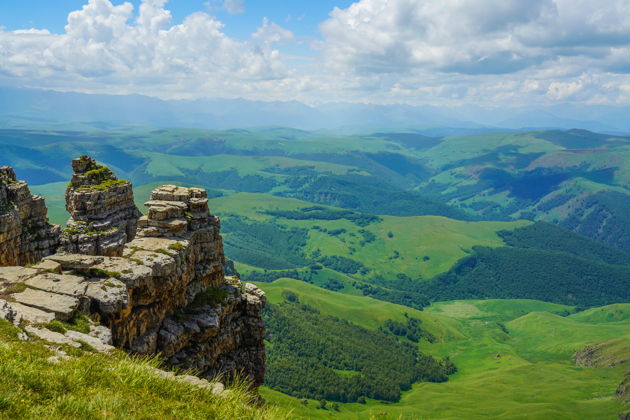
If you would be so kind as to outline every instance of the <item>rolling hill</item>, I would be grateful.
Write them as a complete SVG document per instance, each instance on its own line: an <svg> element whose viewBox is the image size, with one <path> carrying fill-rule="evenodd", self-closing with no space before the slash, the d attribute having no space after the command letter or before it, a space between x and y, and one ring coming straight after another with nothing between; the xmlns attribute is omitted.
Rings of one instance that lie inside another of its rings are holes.
<svg viewBox="0 0 630 420"><path fill-rule="evenodd" d="M630 407L615 398L615 390L623 378L627 364L611 368L575 367L573 355L587 345L621 337L630 338L628 320L624 318L614 322L608 320L609 314L617 314L622 308L616 306L596 308L567 316L574 311L574 307L531 300L466 300L435 303L421 312L363 297L350 296L322 289L295 280L281 279L271 283L259 283L274 304L283 300L282 291L290 291L324 314L338 317L374 329L386 319L405 320L405 315L422 319L421 325L442 336L433 343L421 339L419 346L421 350L438 357L449 356L459 370L444 383L417 383L408 391L403 392L400 402L386 403L367 398L366 403L344 403L334 407L329 401L326 409L321 409L319 401L291 397L268 388L261 391L268 402L292 409L299 418L327 418L331 416L357 419L371 417L456 419L464 415L470 419L497 418L575 418L576 413L587 418L611 418Z"/></svg>
<svg viewBox="0 0 630 420"><path fill-rule="evenodd" d="M0 131L0 153L5 164L14 166L22 178L34 185L62 182L70 176L69 160L81 154L89 153L138 186L154 182L188 182L209 188L280 195L371 214L401 216L439 215L462 220L515 220L523 218L550 222L624 250L630 250L627 231L630 203L630 141L628 137L595 133L584 130L548 130L488 133L462 136L431 137L410 131L347 135L342 133L276 128L218 130L107 126L109 128L36 130L4 129Z"/></svg>

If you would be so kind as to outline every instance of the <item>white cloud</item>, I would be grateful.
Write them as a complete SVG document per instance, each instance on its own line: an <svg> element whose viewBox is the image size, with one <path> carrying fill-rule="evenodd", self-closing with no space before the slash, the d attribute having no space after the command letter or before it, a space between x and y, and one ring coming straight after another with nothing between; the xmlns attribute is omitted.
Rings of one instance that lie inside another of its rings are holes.
<svg viewBox="0 0 630 420"><path fill-rule="evenodd" d="M224 3L224 7L227 12L232 14L236 14L241 13L245 11L245 1L243 0L225 0Z"/></svg>
<svg viewBox="0 0 630 420"><path fill-rule="evenodd" d="M164 8L167 0L142 0L137 19L133 20L133 6L128 2L115 6L108 0L90 0L82 9L69 14L65 34L56 35L40 30L0 32L0 73L13 78L20 78L23 85L99 91L137 92L165 97L208 96L237 96L246 91L256 90L256 85L268 80L281 78L288 72L281 60L281 53L272 46L277 41L291 39L292 33L266 20L250 41L237 41L222 33L223 24L211 15L200 12L189 15L180 25L171 25L171 13Z"/></svg>
<svg viewBox="0 0 630 420"><path fill-rule="evenodd" d="M270 21L267 17L263 19L263 24L252 36L253 39L260 41L268 45L276 42L285 41L289 41L293 39L293 34L292 32L281 27L275 23Z"/></svg>
<svg viewBox="0 0 630 420"><path fill-rule="evenodd" d="M464 103L495 105L553 103L560 101L599 103L630 103L630 95L626 87L630 85L630 0L359 0L345 9L335 8L320 26L322 38L312 46L321 56L298 57L281 54L287 43L299 43L291 32L266 19L246 42L226 36L222 22L210 13L194 13L175 26L165 0L143 0L136 14L131 3L114 4L109 0L90 0L85 6L69 15L65 33L57 36L44 29L13 31L0 30L0 83L92 92L139 93L168 98L197 97L246 97L251 99L298 100L313 103L332 101L458 105ZM207 8L235 13L244 11L244 0L209 0Z"/></svg>
<svg viewBox="0 0 630 420"><path fill-rule="evenodd" d="M335 8L320 26L323 39L315 45L321 52L328 67L350 79L366 81L378 76L383 99L399 93L403 97L412 97L414 92L424 92L425 96L418 94L415 100L430 102L459 101L491 104L496 101L529 103L539 101L581 100L586 101L595 98L598 86L630 82L630 3L626 0L466 0L359 0L345 9ZM614 89L605 89L609 101L616 102L618 96Z"/></svg>
<svg viewBox="0 0 630 420"><path fill-rule="evenodd" d="M329 62L348 67L358 72L397 72L422 68L445 72L468 74L508 74L553 61L558 57L587 57L598 58L599 67L605 67L611 46L630 47L630 2L623 0L610 0L604 3L594 0L440 0L360 0L346 9L334 9L329 19L321 24L321 30L326 40L320 45Z"/></svg>
<svg viewBox="0 0 630 420"><path fill-rule="evenodd" d="M583 87L582 83L578 81L574 82L552 82L549 86L546 94L551 98L557 100L566 98L580 91Z"/></svg>

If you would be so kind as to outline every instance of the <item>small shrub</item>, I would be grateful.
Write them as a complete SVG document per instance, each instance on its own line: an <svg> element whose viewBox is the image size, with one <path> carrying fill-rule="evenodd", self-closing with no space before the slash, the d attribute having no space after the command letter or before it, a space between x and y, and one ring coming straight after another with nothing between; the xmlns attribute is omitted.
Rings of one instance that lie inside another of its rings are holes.
<svg viewBox="0 0 630 420"><path fill-rule="evenodd" d="M299 303L299 298L297 294L289 290L283 290L282 294L281 295L283 299L287 302L294 303Z"/></svg>
<svg viewBox="0 0 630 420"><path fill-rule="evenodd" d="M227 292L222 289L206 289L196 295L191 304L194 307L198 307L210 305L211 306L215 306L224 302L227 297Z"/></svg>
<svg viewBox="0 0 630 420"><path fill-rule="evenodd" d="M19 293L24 292L27 288L27 286L23 283L14 283L5 288L4 293L8 294Z"/></svg>
<svg viewBox="0 0 630 420"><path fill-rule="evenodd" d="M89 333L91 324L90 320L87 316L80 314L82 315L77 315L67 321L53 320L46 324L44 324L44 327L52 331L57 332L64 334L66 331L71 330L77 331L85 334Z"/></svg>
<svg viewBox="0 0 630 420"><path fill-rule="evenodd" d="M44 327L51 331L63 334L67 331L67 329L64 324L64 323L58 320L53 320L48 323L44 325Z"/></svg>

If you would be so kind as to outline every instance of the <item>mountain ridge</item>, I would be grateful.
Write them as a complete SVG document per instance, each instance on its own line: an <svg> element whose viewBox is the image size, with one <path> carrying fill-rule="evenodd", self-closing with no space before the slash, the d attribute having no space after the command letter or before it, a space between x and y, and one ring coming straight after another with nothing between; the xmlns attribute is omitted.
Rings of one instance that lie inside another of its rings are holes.
<svg viewBox="0 0 630 420"><path fill-rule="evenodd" d="M619 134L630 132L630 124L625 117L629 107L599 105L595 106L567 104L542 108L530 107L511 108L507 107L493 109L471 106L449 108L429 105L336 103L310 105L295 101L254 101L241 98L227 99L189 99L167 100L135 94L92 94L36 89L0 87L0 121L4 120L5 125L24 126L24 123L52 123L60 121L93 124L101 127L105 124L123 125L128 124L167 127L185 126L190 127L224 129L235 127L285 126L306 129L340 129L351 132L362 131L371 126L374 130L405 127L410 131L419 131L431 135L442 129L444 134L456 128L463 134L472 134L476 131L490 132L502 129L547 128L580 128Z"/></svg>

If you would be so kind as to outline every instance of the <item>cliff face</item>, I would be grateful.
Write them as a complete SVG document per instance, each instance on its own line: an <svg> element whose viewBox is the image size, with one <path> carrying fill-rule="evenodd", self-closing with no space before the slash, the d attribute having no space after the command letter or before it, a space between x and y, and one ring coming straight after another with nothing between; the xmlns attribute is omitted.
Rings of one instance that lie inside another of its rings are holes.
<svg viewBox="0 0 630 420"><path fill-rule="evenodd" d="M121 256L125 243L134 238L136 231L136 223L141 214L134 204L132 186L128 181L119 180L111 170L98 164L86 155L72 161L72 166L75 173L66 191L66 208L71 216L63 232L62 241L63 249L67 252L91 255Z"/></svg>
<svg viewBox="0 0 630 420"><path fill-rule="evenodd" d="M225 277L223 270L224 258L219 219L209 214L205 190L200 189L164 186L154 190L150 201L146 203L149 213L139 219L137 232L129 235L125 227L136 225L126 191L118 189L95 195L92 190L85 196L80 185L73 180L73 187L68 189L69 207L75 211L71 220L77 221L74 215L91 215L83 219L92 227L109 226L104 232L116 231L115 240L101 241L102 236L83 234L65 237L64 247L74 246L85 254L56 254L48 256L32 268L18 267L0 268L0 315L16 323L30 323L31 333L49 337L49 332L42 332L41 326L54 319L69 320L82 313L101 323L83 341L96 338L131 352L142 354L160 353L167 363L184 369L193 368L206 377L244 375L256 386L263 383L265 356L263 340L264 327L260 313L265 303L264 293L251 284L242 285L237 278ZM108 207L108 217L101 217L94 209L113 196L120 196L119 205ZM121 234L128 240L134 236L132 241L118 245ZM91 255L100 250L109 255ZM84 174L81 168L74 167L78 174ZM91 225L90 221L105 221Z"/></svg>
<svg viewBox="0 0 630 420"><path fill-rule="evenodd" d="M34 263L43 257L52 254L58 248L60 231L59 227L48 223L47 212L43 198L31 194L27 184L22 181L17 181L13 169L9 167L0 167L0 266L9 265L22 265Z"/></svg>

